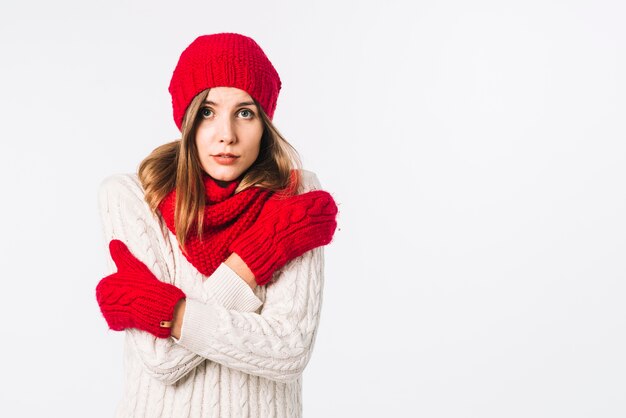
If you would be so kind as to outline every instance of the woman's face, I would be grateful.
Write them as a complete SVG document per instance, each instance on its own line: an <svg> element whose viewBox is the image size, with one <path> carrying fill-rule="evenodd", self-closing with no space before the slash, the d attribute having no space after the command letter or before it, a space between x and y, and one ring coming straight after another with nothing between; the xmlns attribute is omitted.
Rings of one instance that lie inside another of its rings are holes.
<svg viewBox="0 0 626 418"><path fill-rule="evenodd" d="M216 180L227 181L235 180L253 164L258 156L264 127L257 108L249 94L242 90L230 87L216 87L210 89L209 93L199 112L199 120L195 139L201 165L205 172Z"/></svg>

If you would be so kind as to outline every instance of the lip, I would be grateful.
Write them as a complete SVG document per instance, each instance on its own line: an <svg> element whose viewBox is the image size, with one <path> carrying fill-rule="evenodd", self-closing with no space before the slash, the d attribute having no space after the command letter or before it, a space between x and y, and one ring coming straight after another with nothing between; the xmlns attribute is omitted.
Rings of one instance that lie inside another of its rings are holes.
<svg viewBox="0 0 626 418"><path fill-rule="evenodd" d="M221 154L212 155L212 157L218 164L223 165L231 165L236 163L239 157L233 154L227 153L219 153Z"/></svg>

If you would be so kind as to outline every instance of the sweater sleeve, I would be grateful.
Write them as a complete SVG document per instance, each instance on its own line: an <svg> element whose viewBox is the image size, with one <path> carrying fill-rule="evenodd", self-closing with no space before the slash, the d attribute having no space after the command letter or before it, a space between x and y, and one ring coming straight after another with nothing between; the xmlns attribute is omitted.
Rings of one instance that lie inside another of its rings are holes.
<svg viewBox="0 0 626 418"><path fill-rule="evenodd" d="M170 242L164 236L169 232L166 228L151 211L144 199L143 189L134 176L121 174L108 177L100 184L98 192L99 208L106 244L113 239L118 239L124 242L132 253L149 268L156 277L165 282L174 284L176 264ZM136 329L126 329L126 340L133 348L139 357L145 370L153 377L166 384L173 384L206 359L175 343L171 338L156 338L152 334ZM206 288L213 296L217 304L229 309L245 311L254 311L260 307L261 302L246 283L223 263L208 279ZM107 258L109 274L117 270L109 253Z"/></svg>
<svg viewBox="0 0 626 418"><path fill-rule="evenodd" d="M286 382L298 379L310 358L316 335L322 301L324 256L322 247L318 247L289 262L274 275L274 280L267 285L265 302L260 313L229 310L212 300L204 302L188 298L180 338L177 342L191 351L211 360L246 373L281 382ZM304 172L305 191L320 187L315 174Z"/></svg>

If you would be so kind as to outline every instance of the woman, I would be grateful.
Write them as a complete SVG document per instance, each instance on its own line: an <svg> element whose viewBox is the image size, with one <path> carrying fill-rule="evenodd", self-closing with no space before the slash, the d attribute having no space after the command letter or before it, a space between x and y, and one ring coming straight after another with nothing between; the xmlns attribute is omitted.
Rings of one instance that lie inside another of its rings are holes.
<svg viewBox="0 0 626 418"><path fill-rule="evenodd" d="M199 37L184 50L174 71L170 85L175 122L181 131L181 139L158 147L140 165L138 174L109 176L101 185L99 195L101 216L111 256L111 274L100 281L95 292L102 312L111 330L125 330L125 388L117 416L178 417L240 416L251 417L297 417L301 415L301 374L310 357L319 320L323 281L323 246L330 242L336 228L337 208L331 196L321 189L315 174L297 168L297 155L271 123L281 83L277 72L259 46L249 37L230 32Z"/></svg>

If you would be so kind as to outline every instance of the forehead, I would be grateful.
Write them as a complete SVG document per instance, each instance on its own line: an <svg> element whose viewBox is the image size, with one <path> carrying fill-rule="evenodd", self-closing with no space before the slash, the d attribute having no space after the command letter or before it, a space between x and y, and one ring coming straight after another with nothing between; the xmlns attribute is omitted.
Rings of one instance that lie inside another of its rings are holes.
<svg viewBox="0 0 626 418"><path fill-rule="evenodd" d="M237 103L245 101L252 101L251 96L245 91L237 88L231 87L215 87L210 89L206 100L214 102L217 104L222 104Z"/></svg>

